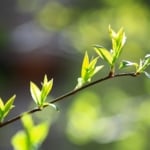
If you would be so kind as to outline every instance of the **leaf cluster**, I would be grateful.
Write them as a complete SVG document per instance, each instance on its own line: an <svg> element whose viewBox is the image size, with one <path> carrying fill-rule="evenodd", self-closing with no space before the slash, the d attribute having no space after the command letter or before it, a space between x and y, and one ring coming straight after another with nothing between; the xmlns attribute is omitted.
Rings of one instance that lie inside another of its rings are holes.
<svg viewBox="0 0 150 150"><path fill-rule="evenodd" d="M109 32L112 43L112 49L110 51L107 49L101 46L97 45L95 46L95 50L99 56L107 62L110 66L112 71L114 70L115 64L118 59L119 58L121 54L126 41L126 38L125 33L122 27L117 33L112 29L110 25L109 26Z"/></svg>
<svg viewBox="0 0 150 150"><path fill-rule="evenodd" d="M98 62L99 58L101 58L107 62L110 68L110 70L109 75L114 77L116 64L122 52L127 39L123 28L120 28L118 32L116 32L112 29L110 25L109 25L108 29L112 44L112 48L109 50L104 47L99 45L95 45L94 48L95 52L99 55L97 56L91 60L89 60L89 57L87 52L85 52L85 55L83 59L81 71L81 77L78 78L78 82L76 88L80 88L81 87L86 83L90 82L92 78L98 72L103 68L104 68L104 65L96 66L97 62ZM140 59L140 63L131 62L126 60L121 61L118 69L122 69L126 67L133 66L135 66L136 70L135 71L135 75L138 75L142 73L145 73L146 76L150 78L150 75L145 71L150 64L150 54L147 54L144 59Z"/></svg>
<svg viewBox="0 0 150 150"><path fill-rule="evenodd" d="M4 104L3 100L0 98L0 122L2 123L4 119L8 114L13 107L14 109L14 105L13 104L16 97L16 95L13 96L7 100L8 101Z"/></svg>
<svg viewBox="0 0 150 150"><path fill-rule="evenodd" d="M96 66L98 59L98 57L95 58L90 60L87 52L85 52L85 54L82 65L81 73L81 77L78 78L78 83L76 87L77 88L81 87L82 85L88 82L90 82L92 77L99 71L103 68L103 65L97 66Z"/></svg>
<svg viewBox="0 0 150 150"><path fill-rule="evenodd" d="M150 64L150 54L148 54L143 58L145 59L140 59L139 63L133 62L126 60L121 61L118 69L122 69L128 67L134 67L135 69L134 73L118 74L115 71L116 64L121 54L126 41L126 38L125 33L123 28L122 28L117 32L116 32L112 29L110 25L108 29L112 44L112 47L109 51L107 48L98 45L94 46L94 49L97 55L94 57L90 58L86 50L82 63L81 71L80 76L77 80L77 84L74 90L63 95L57 98L50 102L47 102L48 96L50 93L52 89L53 85L53 79L49 80L48 81L47 75L44 76L44 80L41 84L42 87L40 88L33 82L31 80L30 85L30 91L32 98L35 103L38 109L34 109L28 112L23 115L22 114L15 118L9 121L8 122L7 124L17 120L21 118L24 129L23 131L20 131L13 137L12 142L13 145L16 150L36 150L46 137L47 135L49 126L45 122L35 126L30 115L29 117L29 113L32 113L36 111L42 110L44 107L51 106L57 109L57 107L52 103L54 103L67 97L72 95L81 90L98 83L104 81L113 77L130 76L136 76L142 73L143 73L149 78L150 78L150 74L149 74L145 71ZM7 100L5 104L4 103L2 99L0 97L0 125L2 125L5 118L9 113L10 111L14 106L13 104L16 97L16 95L13 95L12 97ZM90 83L93 77L106 66L102 65L99 65L98 62L100 58L107 62L110 69L109 72L108 76L107 76L92 83Z"/></svg>
<svg viewBox="0 0 150 150"><path fill-rule="evenodd" d="M47 76L48 75L45 75L44 80L42 84L42 87L40 91L39 87L35 84L36 83L30 82L30 89L31 95L33 99L39 108L42 109L44 105L49 104L45 102L47 98L47 97L51 90L53 85L53 80L52 78L49 82Z"/></svg>
<svg viewBox="0 0 150 150"><path fill-rule="evenodd" d="M25 114L22 118L22 123L24 127L24 130L22 130L18 132L14 135L12 139L12 143L13 147L17 150L38 150L40 146L45 139L48 133L49 128L49 124L47 122L41 123L37 125L34 125L33 121L30 115Z"/></svg>
<svg viewBox="0 0 150 150"><path fill-rule="evenodd" d="M123 60L120 64L120 69L122 69L128 67L135 67L135 74L137 75L143 73L149 78L150 78L150 74L149 73L145 71L150 64L150 54L148 54L143 58L145 59L140 59L139 63L129 61Z"/></svg>

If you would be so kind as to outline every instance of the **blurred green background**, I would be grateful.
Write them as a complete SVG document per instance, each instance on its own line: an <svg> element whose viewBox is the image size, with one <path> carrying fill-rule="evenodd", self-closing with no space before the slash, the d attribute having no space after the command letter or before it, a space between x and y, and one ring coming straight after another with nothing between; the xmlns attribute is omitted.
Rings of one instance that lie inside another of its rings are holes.
<svg viewBox="0 0 150 150"><path fill-rule="evenodd" d="M54 87L50 99L59 96L75 87L77 79L80 75L80 69L85 49L91 56L95 55L93 50L92 45L99 44L111 49L111 43L108 32L108 25L111 24L112 28L117 31L120 27L124 27L127 37L127 41L121 59L126 59L132 61L137 61L150 51L150 0L94 0L24 0L3 0L0 4L0 95L3 99L7 99L15 93L18 94L15 103L15 107L7 119L27 110L34 107L29 90L29 84L30 80L40 85L46 72L49 78L54 78ZM48 108L42 112L34 114L33 116L37 123L44 120L48 120L52 122L49 135L43 144L41 149L46 150L50 149L61 150L150 150L150 144L149 140L150 136L150 80L143 76L135 78L122 78L107 81L79 93L58 103L57 104L60 110L59 113L50 108ZM20 121L14 123L0 129L0 150L9 150L13 149L10 142L11 138L18 130L22 128ZM101 74L98 74L95 79L105 76L108 71L106 67Z"/></svg>

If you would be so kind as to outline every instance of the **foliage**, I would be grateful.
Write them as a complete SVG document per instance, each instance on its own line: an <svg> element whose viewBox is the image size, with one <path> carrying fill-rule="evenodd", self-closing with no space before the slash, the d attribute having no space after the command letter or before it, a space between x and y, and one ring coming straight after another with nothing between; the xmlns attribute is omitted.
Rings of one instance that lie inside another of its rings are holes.
<svg viewBox="0 0 150 150"><path fill-rule="evenodd" d="M34 125L33 121L32 120L31 116L30 116L26 114L26 115L23 116L21 120L22 120L22 123L24 127L24 130L20 131L19 131L13 136L12 140L12 144L15 150L38 150L40 146L45 139L48 134L49 126L50 125L46 122L41 123L37 125Z"/></svg>
<svg viewBox="0 0 150 150"><path fill-rule="evenodd" d="M76 88L71 91L57 98L47 102L48 96L52 90L53 84L53 79L49 80L45 74L41 89L32 81L30 83L30 90L33 100L36 104L37 108L33 109L32 110L19 115L5 123L3 121L6 116L13 107L14 100L16 96L12 96L11 98L7 100L6 105L0 98L0 122L1 120L0 128L15 121L21 119L24 129L23 131L19 131L12 139L12 144L16 150L37 150L47 136L49 127L47 122L41 123L35 126L30 115L28 115L41 110L48 106L51 106L57 109L54 103L55 103L68 97L73 95L78 92L84 89L109 79L126 76L130 76L135 77L143 72L148 78L150 75L145 71L150 64L150 54L147 54L144 59L140 59L139 64L135 62L127 61L129 60L124 60L120 62L120 66L116 69L118 61L119 61L124 45L126 41L126 35L122 27L117 33L112 29L110 24L108 29L112 44L111 51L103 47L98 45L94 46L94 50L96 51L97 56L90 59L88 54L86 50L82 63L81 72L79 79L78 77ZM67 131L68 135L71 139L77 143L84 143L91 139L92 132L95 127L98 120L98 116L99 111L98 104L99 103L98 98L92 93L87 93L89 100L82 95L79 96L76 101L73 105L69 113L71 114L70 121L68 125L69 126ZM103 78L101 78L95 81L91 81L97 73L101 71L101 69L105 67L104 65L99 65L98 63L100 58L104 59L107 63L110 68L107 75ZM133 72L126 72L119 73L115 70L126 68L134 65L135 69ZM84 131L84 135L82 135L81 131ZM80 137L76 134L79 133ZM73 114L79 114L77 115L71 115ZM77 138L80 138L79 142Z"/></svg>
<svg viewBox="0 0 150 150"><path fill-rule="evenodd" d="M30 89L31 95L33 99L39 108L42 109L44 105L49 105L53 106L53 105L46 102L45 102L49 93L51 92L52 87L53 83L53 79L52 79L49 81L48 82L47 75L45 75L44 80L42 84L42 89L40 90L35 83L31 82L30 83Z"/></svg>
<svg viewBox="0 0 150 150"><path fill-rule="evenodd" d="M135 67L135 70L136 74L145 73L145 74L149 79L150 77L149 73L148 73L145 71L146 69L150 64L150 55L148 54L143 58L145 59L140 59L140 60L139 64L134 62L123 60L120 64L120 69L127 67L135 66L133 67Z"/></svg>
<svg viewBox="0 0 150 150"><path fill-rule="evenodd" d="M92 77L99 71L103 68L103 65L99 66L96 66L97 60L98 62L98 57L95 58L90 61L89 58L88 54L86 51L85 54L82 65L81 73L81 77L79 78L78 79L78 83L76 87L77 88L82 87L85 83L90 82Z"/></svg>
<svg viewBox="0 0 150 150"><path fill-rule="evenodd" d="M125 33L122 27L117 33L112 29L110 25L109 26L109 32L112 42L112 49L110 51L106 49L101 46L95 46L95 49L99 56L102 57L110 66L113 73L114 70L114 66L120 55L122 51L122 49L126 41L126 38Z"/></svg>
<svg viewBox="0 0 150 150"><path fill-rule="evenodd" d="M9 99L7 100L6 104L4 104L2 99L0 97L0 122L3 122L4 118L8 115L10 111L14 106L13 104L15 99L16 95L13 96Z"/></svg>

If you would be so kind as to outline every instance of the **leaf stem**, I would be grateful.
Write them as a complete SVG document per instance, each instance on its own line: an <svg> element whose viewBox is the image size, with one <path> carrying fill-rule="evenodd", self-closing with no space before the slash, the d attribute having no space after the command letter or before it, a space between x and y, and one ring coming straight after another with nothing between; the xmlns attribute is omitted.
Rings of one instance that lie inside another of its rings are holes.
<svg viewBox="0 0 150 150"><path fill-rule="evenodd" d="M129 73L122 73L114 74L112 75L111 71L106 77L96 80L79 88L72 90L67 93L65 93L65 94L58 97L49 102L50 103L52 104L62 100L75 94L85 89L95 85L104 81L114 78L123 77L127 76L136 77L138 75L140 75L133 72ZM35 108L33 109L28 111L20 114L17 116L9 120L2 123L0 123L0 128L1 128L16 121L21 119L21 117L25 114L32 114L36 112L43 110L39 108ZM42 107L44 108L48 106L50 106L46 104Z"/></svg>

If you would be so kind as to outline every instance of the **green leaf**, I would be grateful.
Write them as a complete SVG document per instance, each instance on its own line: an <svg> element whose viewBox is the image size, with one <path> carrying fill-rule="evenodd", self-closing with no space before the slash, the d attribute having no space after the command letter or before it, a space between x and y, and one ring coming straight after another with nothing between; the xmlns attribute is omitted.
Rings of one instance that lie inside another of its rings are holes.
<svg viewBox="0 0 150 150"><path fill-rule="evenodd" d="M111 53L106 49L100 46L95 46L95 50L98 55L107 62L111 65L112 65L113 58L112 57Z"/></svg>
<svg viewBox="0 0 150 150"><path fill-rule="evenodd" d="M38 106L41 104L41 91L40 90L35 83L31 82L30 83L30 89L31 95L33 99Z"/></svg>
<svg viewBox="0 0 150 150"><path fill-rule="evenodd" d="M26 114L22 117L21 121L22 119L22 123L25 129L26 139L28 145L30 145L26 147L31 147L33 148L38 146L39 147L40 145L46 137L48 133L49 125L47 122L42 123L38 125L34 125L33 121L31 116L27 114Z"/></svg>
<svg viewBox="0 0 150 150"><path fill-rule="evenodd" d="M6 102L3 116L4 118L14 106L13 104L16 97L16 95L13 96Z"/></svg>
<svg viewBox="0 0 150 150"><path fill-rule="evenodd" d="M88 55L86 51L85 56L83 62L82 69L81 78L83 79L82 82L82 83L86 82L84 83L89 82L90 82L91 79L95 74L96 73L101 69L102 69L102 66L96 67L96 64L98 60L98 57L95 58L90 61Z"/></svg>
<svg viewBox="0 0 150 150"><path fill-rule="evenodd" d="M89 64L89 58L87 52L85 52L85 54L82 65L81 76L83 79L86 75L86 74Z"/></svg>
<svg viewBox="0 0 150 150"><path fill-rule="evenodd" d="M3 111L4 109L4 104L2 99L0 97L0 110Z"/></svg>
<svg viewBox="0 0 150 150"><path fill-rule="evenodd" d="M126 38L125 33L123 28L120 28L120 29L117 33L112 29L110 25L109 26L109 30L110 36L112 40L112 47L114 52L115 50L116 55L120 55L118 54L122 51L121 50L123 47L126 41Z"/></svg>
<svg viewBox="0 0 150 150"><path fill-rule="evenodd" d="M141 59L138 67L136 71L138 73L143 73L147 68L150 64L150 54L147 54L142 61Z"/></svg>
<svg viewBox="0 0 150 150"><path fill-rule="evenodd" d="M43 122L45 123L42 123L33 127L31 131L31 144L32 142L35 146L36 145L40 146L47 136L48 135L49 125L47 122Z"/></svg>
<svg viewBox="0 0 150 150"><path fill-rule="evenodd" d="M125 33L123 29L124 28L120 28L120 29L117 33L112 29L110 25L109 26L109 31L112 42L112 49L113 61L113 65L119 57L122 51L122 49L126 41L126 38Z"/></svg>
<svg viewBox="0 0 150 150"><path fill-rule="evenodd" d="M0 122L2 122L3 118L4 105L4 104L1 98L0 99Z"/></svg>
<svg viewBox="0 0 150 150"><path fill-rule="evenodd" d="M92 78L95 74L103 68L103 66L96 66L97 60L98 62L98 57L94 58L94 59L90 61L88 68L88 72L87 73L88 79Z"/></svg>
<svg viewBox="0 0 150 150"><path fill-rule="evenodd" d="M101 66L99 66L95 67L93 74L94 75L104 67L102 64Z"/></svg>
<svg viewBox="0 0 150 150"><path fill-rule="evenodd" d="M123 60L120 64L119 69L123 69L124 68L133 66L138 67L138 64L130 61Z"/></svg>
<svg viewBox="0 0 150 150"><path fill-rule="evenodd" d="M148 72L144 71L145 76L149 78L150 80L150 74Z"/></svg>
<svg viewBox="0 0 150 150"><path fill-rule="evenodd" d="M150 54L147 54L145 57L145 59L150 59Z"/></svg>
<svg viewBox="0 0 150 150"><path fill-rule="evenodd" d="M16 96L16 95L13 96L9 99L7 100L6 104L4 104L2 99L0 97L0 122L2 122L6 116L7 116L10 111L14 106L14 104L13 106L14 100Z"/></svg>
<svg viewBox="0 0 150 150"><path fill-rule="evenodd" d="M20 131L13 136L12 141L11 141L13 146L15 149L16 150L38 150L40 146L45 139L48 134L49 127L49 123L48 122L44 122L37 125L34 125L33 121L30 115L26 114L22 117L22 119L21 120L25 130L24 131Z"/></svg>
<svg viewBox="0 0 150 150"><path fill-rule="evenodd" d="M57 111L59 111L59 109L56 105L51 103L46 103Z"/></svg>
<svg viewBox="0 0 150 150"><path fill-rule="evenodd" d="M43 84L46 84L48 81L47 75L45 73L44 80Z"/></svg>
<svg viewBox="0 0 150 150"><path fill-rule="evenodd" d="M76 85L75 89L79 88L85 84L85 83L90 82L92 77L99 71L104 67L102 66L96 66L97 62L99 58L99 57L94 58L90 60L89 59L88 53L86 51L83 59L83 61L81 71L81 77L79 77L77 81L78 81L77 85Z"/></svg>
<svg viewBox="0 0 150 150"><path fill-rule="evenodd" d="M29 130L34 126L31 116L27 114L24 114L24 115L21 119L23 125L26 130Z"/></svg>
<svg viewBox="0 0 150 150"><path fill-rule="evenodd" d="M19 131L16 135L12 137L11 142L15 150L29 150L26 139L27 139L26 135L24 131Z"/></svg>
<svg viewBox="0 0 150 150"><path fill-rule="evenodd" d="M52 78L49 82L47 79L47 76L45 76L43 86L41 92L41 103L42 105L45 101L52 88L53 84L53 80Z"/></svg>
<svg viewBox="0 0 150 150"><path fill-rule="evenodd" d="M53 80L52 78L49 82L46 74L44 77L44 80L42 84L42 89L40 90L36 84L32 82L30 82L30 89L31 95L33 99L38 106L38 107L42 109L44 105L44 103L46 99L52 88L53 84Z"/></svg>
<svg viewBox="0 0 150 150"><path fill-rule="evenodd" d="M89 70L94 69L96 64L98 60L98 57L95 58L90 61L88 66Z"/></svg>

